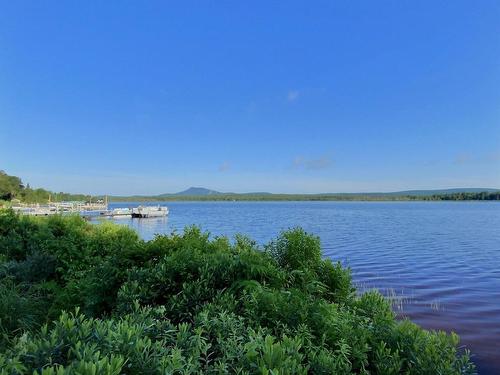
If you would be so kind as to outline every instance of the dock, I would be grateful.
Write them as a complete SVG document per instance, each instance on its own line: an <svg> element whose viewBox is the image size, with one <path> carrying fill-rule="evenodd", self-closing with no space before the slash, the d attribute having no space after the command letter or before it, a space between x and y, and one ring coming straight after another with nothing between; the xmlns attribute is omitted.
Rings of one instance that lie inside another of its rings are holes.
<svg viewBox="0 0 500 375"><path fill-rule="evenodd" d="M11 208L18 213L25 215L32 216L67 215L76 214L86 218L101 217L122 217L141 218L166 217L169 213L167 206L143 206L120 208L109 209L107 199L104 201L99 201L94 203L90 202L50 202L46 204L20 204Z"/></svg>

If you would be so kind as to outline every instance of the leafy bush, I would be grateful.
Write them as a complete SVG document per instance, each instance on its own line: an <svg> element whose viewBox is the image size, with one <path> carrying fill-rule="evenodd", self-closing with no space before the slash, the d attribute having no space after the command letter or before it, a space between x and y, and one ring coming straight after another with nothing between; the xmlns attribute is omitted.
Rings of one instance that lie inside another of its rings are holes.
<svg viewBox="0 0 500 375"><path fill-rule="evenodd" d="M0 297L3 303L0 307L0 374L188 374L192 373L279 374L469 374L476 372L467 352L459 352L457 335L424 330L407 320L398 321L387 300L375 291L356 296L349 270L336 263L322 259L319 239L299 229L286 230L264 248L259 248L254 241L238 235L233 243L224 237L212 238L197 227L188 227L183 233L157 237L147 242L141 241L136 233L124 227L110 224L91 225L76 217L25 218L4 210L0 212Z"/></svg>

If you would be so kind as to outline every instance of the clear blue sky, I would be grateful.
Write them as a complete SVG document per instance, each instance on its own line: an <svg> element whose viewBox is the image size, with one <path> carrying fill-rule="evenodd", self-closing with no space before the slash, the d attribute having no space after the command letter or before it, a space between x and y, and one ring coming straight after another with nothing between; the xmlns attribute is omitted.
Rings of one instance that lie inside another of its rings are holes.
<svg viewBox="0 0 500 375"><path fill-rule="evenodd" d="M193 2L87 1L0 1L0 169L22 177L25 182L59 191L119 194L149 194L178 191L191 186L202 186L223 191L326 192L389 191L414 188L500 187L500 0L461 1L394 1L293 2L289 1L197 1Z"/></svg>

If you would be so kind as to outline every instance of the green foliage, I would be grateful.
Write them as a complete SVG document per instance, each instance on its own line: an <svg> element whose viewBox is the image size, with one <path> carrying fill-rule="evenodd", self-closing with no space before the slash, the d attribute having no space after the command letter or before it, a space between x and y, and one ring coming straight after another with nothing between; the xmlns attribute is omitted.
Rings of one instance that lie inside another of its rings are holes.
<svg viewBox="0 0 500 375"><path fill-rule="evenodd" d="M56 193L41 188L33 189L27 183L26 187L18 176L10 176L0 169L0 204L3 201L10 201L13 199L18 199L26 203L46 203L50 197L52 201L83 201L88 200L89 196L81 194Z"/></svg>
<svg viewBox="0 0 500 375"><path fill-rule="evenodd" d="M11 278L2 278L0 282L0 347L6 345L14 336L30 329L39 326L38 322L44 317L44 308L43 299L36 293L30 290L26 290L25 286L14 283Z"/></svg>
<svg viewBox="0 0 500 375"><path fill-rule="evenodd" d="M126 227L110 224L92 225L77 217L52 217L40 219L21 217L4 210L0 214L0 374L225 374L471 374L475 372L468 353L458 351L458 337L440 332L426 331L408 321L397 321L387 300L375 291L357 296L351 282L350 272L337 263L322 259L319 239L298 228L283 232L263 249L247 237L237 236L234 243L223 237L213 238L196 227L187 227L183 233L156 237L146 243Z"/></svg>
<svg viewBox="0 0 500 375"><path fill-rule="evenodd" d="M282 235L268 245L266 249L278 263L280 267L292 270L297 270L315 267L321 262L321 250L319 238L305 233L303 229L299 228L296 228L282 233Z"/></svg>
<svg viewBox="0 0 500 375"><path fill-rule="evenodd" d="M426 200L450 200L454 201L475 200L500 200L500 190L495 192L490 192L470 193L464 192L460 193L444 194L436 194L429 196L425 196L421 199Z"/></svg>
<svg viewBox="0 0 500 375"><path fill-rule="evenodd" d="M0 199L5 200L10 200L17 197L20 193L24 187L20 178L15 176L11 176L7 175L4 171L0 170Z"/></svg>

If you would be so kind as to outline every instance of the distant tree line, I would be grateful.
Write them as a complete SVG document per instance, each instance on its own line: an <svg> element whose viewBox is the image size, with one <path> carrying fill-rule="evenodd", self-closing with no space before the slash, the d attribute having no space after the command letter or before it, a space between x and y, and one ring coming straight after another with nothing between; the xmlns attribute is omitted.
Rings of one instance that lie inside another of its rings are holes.
<svg viewBox="0 0 500 375"><path fill-rule="evenodd" d="M184 195L156 196L109 196L110 201L122 202L127 201L135 202L142 201L163 201L167 202L172 201L423 201L437 201L452 200L456 201L473 200L500 200L500 191L495 192L465 193L438 194L428 195L405 195L383 194L281 194L225 194L192 196Z"/></svg>
<svg viewBox="0 0 500 375"><path fill-rule="evenodd" d="M434 195L421 197L420 198L424 200L432 200L436 201L443 200L452 200L456 201L473 200L500 200L500 190L495 192L488 192L470 193L466 192L447 194Z"/></svg>
<svg viewBox="0 0 500 375"><path fill-rule="evenodd" d="M444 194L422 195L367 194L258 194L236 194L232 193L226 194L190 196L185 195L135 196L112 196L109 200L116 201L422 201L451 201L480 200L500 200L500 191L486 192L465 192ZM18 176L11 176L0 169L0 200L9 201L13 199L18 199L26 203L44 203L48 201L50 196L51 201L86 201L90 200L90 195L78 194L71 194L62 192L56 193L41 188L33 189L27 183L26 187Z"/></svg>
<svg viewBox="0 0 500 375"><path fill-rule="evenodd" d="M28 203L43 203L48 202L49 198L53 201L68 201L75 200L84 201L88 200L90 196L81 194L57 193L40 188L32 189L29 184L24 185L22 181L19 177L9 175L1 169L0 172L0 200L6 201L10 201L14 199L18 199L23 202Z"/></svg>

